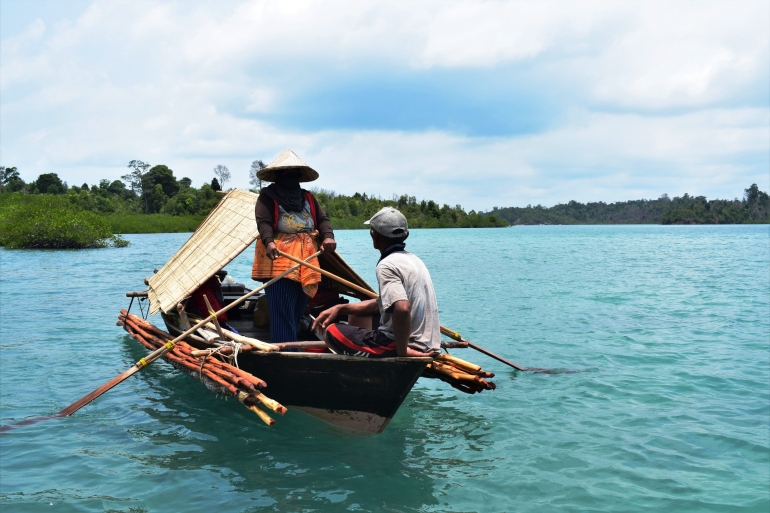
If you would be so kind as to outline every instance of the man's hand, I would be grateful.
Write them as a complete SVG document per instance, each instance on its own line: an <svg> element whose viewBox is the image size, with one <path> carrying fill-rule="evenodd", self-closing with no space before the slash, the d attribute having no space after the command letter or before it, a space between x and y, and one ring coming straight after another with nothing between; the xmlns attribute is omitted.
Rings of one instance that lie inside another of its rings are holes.
<svg viewBox="0 0 770 513"><path fill-rule="evenodd" d="M407 351L406 356L409 357L428 357L432 358L437 355L433 353L427 353L418 351L411 348L407 347Z"/></svg>
<svg viewBox="0 0 770 513"><path fill-rule="evenodd" d="M323 331L340 315L347 315L370 316L378 312L378 305L376 300L372 299L357 303L347 304L341 304L335 305L320 313L312 325L312 330L323 335Z"/></svg>
<svg viewBox="0 0 770 513"><path fill-rule="evenodd" d="M266 249L266 256L272 260L278 259L279 255L277 247L275 243L271 241L271 242L267 244Z"/></svg>
<svg viewBox="0 0 770 513"><path fill-rule="evenodd" d="M342 306L343 305L336 305L322 312L321 312L315 320L312 326L312 330L315 332L320 329L322 331L326 329L337 317Z"/></svg>
<svg viewBox="0 0 770 513"><path fill-rule="evenodd" d="M337 244L335 240L331 238L325 238L322 243L322 250L325 252L334 252L336 249Z"/></svg>

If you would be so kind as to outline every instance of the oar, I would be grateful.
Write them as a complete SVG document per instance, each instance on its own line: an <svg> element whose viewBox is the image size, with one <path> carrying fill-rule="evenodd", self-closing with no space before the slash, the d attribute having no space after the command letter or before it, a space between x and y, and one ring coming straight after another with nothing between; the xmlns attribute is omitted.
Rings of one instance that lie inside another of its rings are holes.
<svg viewBox="0 0 770 513"><path fill-rule="evenodd" d="M70 415L122 382L129 377L149 365L172 349L178 341L183 339L216 317L228 311L262 290L299 268L301 264L298 264L231 303L217 312L211 314L183 333L149 355L141 359L132 367L95 390L62 410L55 415L22 421L21 426L34 421L66 416ZM0 427L0 432L12 429L14 425ZM311 260L321 254L321 250L306 259ZM305 263L301 259L299 263Z"/></svg>
<svg viewBox="0 0 770 513"><path fill-rule="evenodd" d="M463 342L468 344L468 346L509 366L521 371L533 370L526 367L523 367L492 352L476 344L465 339L457 332L449 329L444 326L440 326L441 333L459 342Z"/></svg>
<svg viewBox="0 0 770 513"><path fill-rule="evenodd" d="M303 261L293 256L278 250L279 255L322 274L343 284L373 299L379 298L378 294L357 285L326 270ZM457 341L466 343L472 348L520 371L525 371L530 370L491 352L482 347L463 338L459 333L444 326L440 326L441 333Z"/></svg>

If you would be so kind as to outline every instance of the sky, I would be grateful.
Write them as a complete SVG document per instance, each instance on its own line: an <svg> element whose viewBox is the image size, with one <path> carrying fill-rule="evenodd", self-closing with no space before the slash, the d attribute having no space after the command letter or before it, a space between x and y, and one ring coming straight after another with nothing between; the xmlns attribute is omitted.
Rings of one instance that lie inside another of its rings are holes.
<svg viewBox="0 0 770 513"><path fill-rule="evenodd" d="M233 177L227 187L247 188L250 163L258 158L268 163L289 147L321 175L310 185L348 195L360 191L385 198L405 194L470 209L595 201L610 202L688 194L725 199L739 198L752 182L770 191L770 1L626 1L622 2L562 1L282 1L0 0L0 165L17 167L25 181L52 171L72 185L119 179L132 159L170 166L177 177L190 177L196 187L212 179L214 166L227 165Z"/></svg>

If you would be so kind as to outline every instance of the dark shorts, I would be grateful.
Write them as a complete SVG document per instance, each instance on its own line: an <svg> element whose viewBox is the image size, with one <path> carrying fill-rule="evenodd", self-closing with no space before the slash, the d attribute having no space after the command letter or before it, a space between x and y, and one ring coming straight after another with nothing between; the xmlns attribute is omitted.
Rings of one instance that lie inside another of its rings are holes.
<svg viewBox="0 0 770 513"><path fill-rule="evenodd" d="M397 357L395 341L383 334L378 330L373 330L342 324L332 324L327 327L325 343L334 353L354 356L375 357Z"/></svg>

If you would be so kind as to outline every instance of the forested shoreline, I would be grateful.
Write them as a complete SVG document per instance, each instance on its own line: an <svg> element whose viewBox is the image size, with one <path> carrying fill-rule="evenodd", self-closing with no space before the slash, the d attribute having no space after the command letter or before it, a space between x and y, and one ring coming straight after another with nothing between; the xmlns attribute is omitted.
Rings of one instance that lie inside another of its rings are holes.
<svg viewBox="0 0 770 513"><path fill-rule="evenodd" d="M44 173L30 183L23 182L16 168L0 167L0 245L8 247L71 248L120 246L128 243L114 234L192 232L221 199L222 187L231 176L225 165L214 168L216 177L196 188L188 177L177 178L172 170L164 165L151 166L135 159L127 165L131 171L119 180L100 180L97 184L70 186L55 173ZM417 200L416 196L403 195L385 199L359 192L349 196L322 189L311 189L336 229L360 229L365 227L363 222L384 206L392 206L402 210L412 228L456 228L501 227L511 225L600 224L730 224L770 222L770 197L753 183L744 193L743 199L709 201L703 196L661 197L656 200L639 200L607 204L602 202L584 204L573 201L548 208L541 206L495 208L489 212L465 211L459 204L453 207L430 200ZM262 185L255 174L264 164L256 160L252 165L251 181L256 193Z"/></svg>
<svg viewBox="0 0 770 513"><path fill-rule="evenodd" d="M681 197L670 198L665 194L656 200L636 200L616 203L592 202L585 204L573 201L566 204L558 204L552 207L537 206L496 208L483 215L493 215L513 225L602 224L725 224L770 223L770 196L758 188L757 184L752 184L749 188L745 189L743 199L725 200L708 200L703 196L690 196L686 193Z"/></svg>
<svg viewBox="0 0 770 513"><path fill-rule="evenodd" d="M215 168L216 177L196 188L188 177L177 178L172 170L164 165L151 166L135 159L127 165L131 171L119 180L101 180L96 184L69 185L55 173L41 174L36 180L26 183L20 177L17 168L0 167L0 244L7 247L76 248L122 245L126 242L112 234L192 232L222 198L222 185L231 177L225 165ZM311 189L337 230L365 228L363 222L384 206L396 206L407 216L410 226L416 228L444 228L503 227L509 224L493 215L484 215L473 211L467 212L460 206L440 205L432 200L417 201L416 197L404 195L387 200L360 192L349 196L321 189ZM256 171L264 164L256 160L252 167L252 191L257 192L262 183L255 179ZM91 234L90 243L83 240L82 233ZM80 223L65 222L78 218Z"/></svg>

